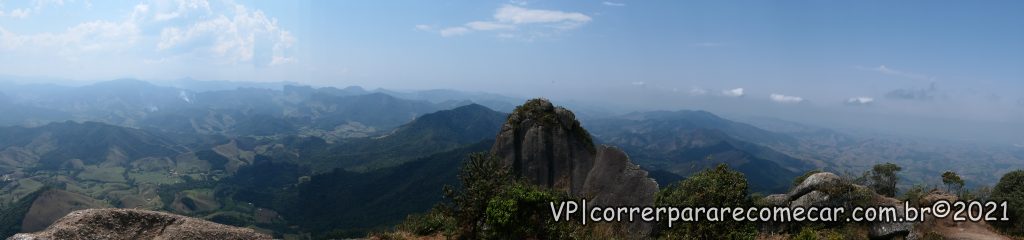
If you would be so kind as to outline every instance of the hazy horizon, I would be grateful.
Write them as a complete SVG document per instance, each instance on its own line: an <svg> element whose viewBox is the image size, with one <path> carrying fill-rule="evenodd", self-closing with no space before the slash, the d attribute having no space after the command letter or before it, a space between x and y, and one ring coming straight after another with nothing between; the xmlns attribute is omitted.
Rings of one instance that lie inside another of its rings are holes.
<svg viewBox="0 0 1024 240"><path fill-rule="evenodd" d="M629 111L696 109L727 116L764 116L837 128L865 129L882 133L1008 144L1024 144L1024 47L1024 3L1008 1L990 5L945 1L814 3L653 2L621 1L554 2L545 1L393 2L385 4L358 2L181 1L123 2L55 1L3 2L0 8L0 74L10 80L91 82L125 78L160 81L184 78L252 82L286 81L317 86L356 86L402 90L449 89L500 94L520 98L545 97L557 101L603 106L616 112Z"/></svg>

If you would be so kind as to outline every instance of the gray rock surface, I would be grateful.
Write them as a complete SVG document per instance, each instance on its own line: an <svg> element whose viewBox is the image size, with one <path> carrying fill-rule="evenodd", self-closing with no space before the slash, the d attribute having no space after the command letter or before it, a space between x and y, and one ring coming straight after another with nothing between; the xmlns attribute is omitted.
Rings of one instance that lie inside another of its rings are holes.
<svg viewBox="0 0 1024 240"><path fill-rule="evenodd" d="M890 223L874 223L869 226L869 236L873 239L892 239L898 236L902 236L906 239L916 239L918 234L913 234L914 230L914 224L907 222L892 222Z"/></svg>
<svg viewBox="0 0 1024 240"><path fill-rule="evenodd" d="M545 100L531 100L516 110L508 119L497 136L491 153L505 161L515 175L524 177L533 184L564 190L573 194L581 194L584 182L593 164L596 152L589 135L579 124L571 112L560 107L556 109L551 103Z"/></svg>
<svg viewBox="0 0 1024 240"><path fill-rule="evenodd" d="M34 233L23 233L12 236L7 240L39 240L48 239L93 240L102 239L111 240L160 239L190 240L211 239L223 240L260 239L271 239L271 237L251 229L228 226L207 221L178 215L153 211L129 209L88 209L73 212L60 219L43 231Z"/></svg>
<svg viewBox="0 0 1024 240"><path fill-rule="evenodd" d="M839 187L843 180L839 176L829 172L821 172L807 177L804 181L788 193L787 195L790 201L794 201L801 197L818 189L832 188Z"/></svg>
<svg viewBox="0 0 1024 240"><path fill-rule="evenodd" d="M533 99L518 108L510 115L497 136L491 153L501 159L510 168L512 173L534 184L564 191L574 196L587 198L596 206L653 206L655 194L658 190L658 184L648 176L647 172L631 162L624 152L614 147L594 145L590 135L579 123L572 112L561 107L555 107L549 101L542 99ZM646 236L653 230L653 224L638 221L630 224L616 224L632 236Z"/></svg>
<svg viewBox="0 0 1024 240"><path fill-rule="evenodd" d="M897 215L904 214L902 202L895 199L879 195L866 187L851 183L832 173L823 172L809 176L792 190L784 195L789 202L781 201L782 195L772 195L770 201L764 201L774 206L806 207L815 206L844 206L848 208L855 206L893 206L899 208ZM903 237L909 239L913 239L920 235L915 232L915 224L907 222L871 222L869 226L869 237L873 239L882 238Z"/></svg>

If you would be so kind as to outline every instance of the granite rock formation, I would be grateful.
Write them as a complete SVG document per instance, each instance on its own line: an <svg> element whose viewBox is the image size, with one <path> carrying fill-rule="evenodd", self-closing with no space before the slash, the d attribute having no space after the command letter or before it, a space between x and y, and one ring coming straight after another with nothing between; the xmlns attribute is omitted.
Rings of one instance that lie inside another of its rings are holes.
<svg viewBox="0 0 1024 240"><path fill-rule="evenodd" d="M73 212L63 217L43 231L34 233L23 233L12 236L7 240L32 240L55 239L80 240L105 239L111 240L160 239L193 240L208 239L228 240L257 239L271 239L271 237L251 229L228 226L207 221L183 216L153 211L128 209L88 209Z"/></svg>
<svg viewBox="0 0 1024 240"><path fill-rule="evenodd" d="M658 184L648 176L647 172L631 162L627 155L617 148L606 146L595 146L590 135L579 123L572 112L562 107L556 107L544 99L533 99L516 108L502 127L490 152L501 159L514 175L534 184L566 192L573 196L587 198L591 206L654 206L654 195L658 190ZM638 221L631 224L618 224L628 236L647 236L651 231L654 225Z"/></svg>

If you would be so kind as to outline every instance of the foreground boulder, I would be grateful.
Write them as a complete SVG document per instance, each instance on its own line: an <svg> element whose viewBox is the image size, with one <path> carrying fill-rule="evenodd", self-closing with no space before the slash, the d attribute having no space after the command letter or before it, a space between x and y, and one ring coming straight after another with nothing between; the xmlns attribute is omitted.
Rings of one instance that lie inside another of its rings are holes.
<svg viewBox="0 0 1024 240"><path fill-rule="evenodd" d="M869 188L852 183L833 173L827 172L821 172L809 176L802 182L787 193L767 196L764 201L767 205L797 207L830 207L841 206L850 209L857 206L890 206L898 208L897 214L903 217L903 205L901 201L880 195ZM880 238L895 238L918 239L920 235L914 228L914 224L909 222L870 222L868 231L869 237L873 239Z"/></svg>
<svg viewBox="0 0 1024 240"><path fill-rule="evenodd" d="M183 216L153 211L129 209L88 209L73 212L58 220L44 231L33 233L23 233L12 236L7 240L32 240L55 239L83 240L104 239L112 240L147 239L178 239L182 240L201 239L231 240L238 239L271 239L271 237L247 228L234 227Z"/></svg>
<svg viewBox="0 0 1024 240"><path fill-rule="evenodd" d="M903 201L877 194L869 188L861 185L855 184L832 173L822 172L809 176L802 182L787 193L767 196L762 200L762 204L770 206L809 207L843 206L849 209L856 206L889 206L897 208L897 216L904 217L904 205ZM872 222L867 224L869 238L874 239L932 239L929 237L940 237L944 239L1011 239L996 232L986 222L954 222L951 217L938 219L928 218L923 222ZM956 196L942 191L934 190L921 198L920 202L912 203L921 206L930 206L935 202L941 200L952 202L958 201Z"/></svg>
<svg viewBox="0 0 1024 240"><path fill-rule="evenodd" d="M631 162L627 155L619 149L607 146L595 146L590 135L579 123L572 112L564 108L553 106L549 101L542 99L533 99L520 106L510 115L497 136L491 153L501 159L516 177L521 177L533 184L566 192L573 196L587 198L593 206L654 206L654 197L659 185L648 176L647 172ZM654 224L639 221L627 224L615 224L619 231L627 236L637 237L646 236L651 233Z"/></svg>

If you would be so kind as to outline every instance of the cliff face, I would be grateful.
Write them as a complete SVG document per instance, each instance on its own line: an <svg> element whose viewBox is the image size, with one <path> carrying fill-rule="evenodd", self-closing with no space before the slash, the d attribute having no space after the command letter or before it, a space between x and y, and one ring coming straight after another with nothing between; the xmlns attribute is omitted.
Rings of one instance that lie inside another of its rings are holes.
<svg viewBox="0 0 1024 240"><path fill-rule="evenodd" d="M584 183L593 165L596 152L589 135L579 124L571 112L561 107L556 108L548 101L534 99L520 106L510 115L497 136L491 153L505 161L515 175L523 177L531 183L577 194L582 193Z"/></svg>
<svg viewBox="0 0 1024 240"><path fill-rule="evenodd" d="M542 99L533 99L516 108L502 127L490 152L503 160L517 177L521 177L534 184L564 191L574 196L587 198L593 205L606 206L650 206L654 204L654 196L658 189L657 183L647 176L647 172L631 162L624 152L614 147L594 145L590 135L579 123L572 112L564 108L553 106L549 101ZM627 226L625 230L633 234L645 234L651 231L652 225L638 222Z"/></svg>
<svg viewBox="0 0 1024 240"><path fill-rule="evenodd" d="M43 231L35 233L24 233L13 236L7 240L62 239L78 240L95 239L125 240L134 239L197 239L239 240L246 239L272 239L268 236L257 232L251 229L228 226L198 219L171 214L152 211L125 209L87 209L73 212L62 218Z"/></svg>

